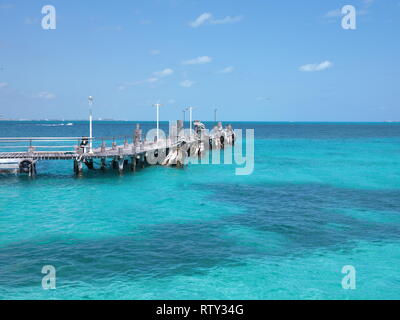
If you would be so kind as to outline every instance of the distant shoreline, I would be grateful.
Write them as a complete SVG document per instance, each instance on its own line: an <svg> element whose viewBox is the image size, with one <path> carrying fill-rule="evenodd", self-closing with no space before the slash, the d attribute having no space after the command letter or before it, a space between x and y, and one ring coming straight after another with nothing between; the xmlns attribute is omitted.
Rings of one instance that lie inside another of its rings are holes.
<svg viewBox="0 0 400 320"><path fill-rule="evenodd" d="M242 120L217 120L226 123L265 123L278 124L282 123L293 124L301 124L305 123L312 124L324 124L322 123L331 124L358 124L356 123L363 124L400 124L400 120L371 121L306 121L284 121L286 120L278 121L274 121ZM20 122L24 123L31 122L41 122L52 123L56 122L60 123L70 123L77 122L84 123L90 121L86 119L76 119L60 120L56 119L52 120L22 119L0 119L0 123L13 122ZM132 120L104 119L99 120L92 120L95 122L136 122L147 123L156 122L153 120ZM216 122L213 120L205 120L202 122ZM170 120L159 121L162 123L168 123Z"/></svg>

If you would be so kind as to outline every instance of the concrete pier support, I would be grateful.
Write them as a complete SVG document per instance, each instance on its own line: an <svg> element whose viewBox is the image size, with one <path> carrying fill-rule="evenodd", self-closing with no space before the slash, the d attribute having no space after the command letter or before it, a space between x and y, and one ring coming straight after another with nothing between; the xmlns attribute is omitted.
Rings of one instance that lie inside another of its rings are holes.
<svg viewBox="0 0 400 320"><path fill-rule="evenodd" d="M119 174L123 174L125 161L124 162L124 158L120 158L118 161L118 166Z"/></svg>
<svg viewBox="0 0 400 320"><path fill-rule="evenodd" d="M184 167L184 163L185 159L184 153L185 153L182 147L178 147L177 149L176 166L177 167L181 168Z"/></svg>
<svg viewBox="0 0 400 320"><path fill-rule="evenodd" d="M29 168L29 177L35 177L36 175L36 163L32 162Z"/></svg>
<svg viewBox="0 0 400 320"><path fill-rule="evenodd" d="M135 157L131 157L131 170L132 172L136 172L136 163L137 159L136 161L136 155Z"/></svg>
<svg viewBox="0 0 400 320"><path fill-rule="evenodd" d="M82 175L83 169L83 162L80 160L74 160L74 171L76 175Z"/></svg>
<svg viewBox="0 0 400 320"><path fill-rule="evenodd" d="M94 170L94 163L93 159L87 159L89 160L85 160L84 162L88 169L93 170Z"/></svg>
<svg viewBox="0 0 400 320"><path fill-rule="evenodd" d="M143 169L145 166L145 156L143 153L141 154L140 155L139 163L141 168Z"/></svg>
<svg viewBox="0 0 400 320"><path fill-rule="evenodd" d="M106 170L106 158L101 158L101 167L100 167L102 171Z"/></svg>
<svg viewBox="0 0 400 320"><path fill-rule="evenodd" d="M117 169L118 165L118 162L116 158L115 157L112 161L112 167L113 169Z"/></svg>
<svg viewBox="0 0 400 320"><path fill-rule="evenodd" d="M235 132L230 124L224 128L221 122L209 133L204 124L199 121L194 121L194 131L190 134L182 128L184 123L180 120L175 122L170 122L170 129L168 138L164 136L155 144L149 134L149 140L145 139L139 125L134 129L133 136L126 136L121 144L121 136L96 138L96 141L101 141L101 145L88 152L88 146L89 138L85 137L79 138L62 138L58 137L36 138L29 137L23 139L30 142L28 149L22 152L4 152L0 150L0 159L12 159L19 162L19 166L14 164L8 169L23 174L36 175L36 162L43 160L64 160L69 162L73 161L74 174L81 175L86 167L90 170L104 170L112 168L121 173L126 169L134 172L139 168L143 168L153 165L161 164L165 166L183 166L189 163L198 163L198 158L205 154L210 156L222 154L218 150L226 148L226 154L232 151L232 147L235 143ZM53 143L57 142L76 141L76 145L55 147ZM1 143L7 143L6 147L10 148L9 144L23 140L9 138L2 138ZM38 145L46 141L50 142L48 146ZM213 149L218 152L206 153L209 149ZM11 147L20 148L20 144Z"/></svg>

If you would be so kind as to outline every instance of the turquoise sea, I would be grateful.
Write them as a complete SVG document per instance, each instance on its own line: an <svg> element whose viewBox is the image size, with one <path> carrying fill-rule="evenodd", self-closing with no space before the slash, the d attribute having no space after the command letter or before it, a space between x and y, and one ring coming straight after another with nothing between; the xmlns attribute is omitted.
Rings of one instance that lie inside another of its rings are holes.
<svg viewBox="0 0 400 320"><path fill-rule="evenodd" d="M0 299L400 299L400 123L287 123L235 122L234 128L255 128L255 172L249 176L235 176L235 165L190 165L184 169L153 167L120 176L115 172L86 172L80 179L74 176L72 162L40 162L35 180L25 176L0 175ZM48 126L49 122L0 122L0 136L87 136L87 122L74 122L74 126ZM130 135L134 128L134 122L95 122L95 136ZM42 290L42 270L44 265L53 265L57 272L57 290ZM345 264L356 267L357 290L343 290L341 283ZM154 128L154 123L142 123L144 130Z"/></svg>

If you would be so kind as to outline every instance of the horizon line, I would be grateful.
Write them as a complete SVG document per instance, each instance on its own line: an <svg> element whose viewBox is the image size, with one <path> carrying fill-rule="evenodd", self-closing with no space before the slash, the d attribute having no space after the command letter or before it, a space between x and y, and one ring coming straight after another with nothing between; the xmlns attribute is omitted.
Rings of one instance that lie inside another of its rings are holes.
<svg viewBox="0 0 400 320"><path fill-rule="evenodd" d="M400 123L400 120L216 120L199 120L197 119L193 121L212 122L223 122L242 123L246 122L259 123ZM80 122L90 122L86 119L0 119L0 123L3 122L73 122L71 121ZM93 119L93 122L156 122L156 120L134 120L112 119ZM181 120L183 119L178 119L176 120L160 120L160 123ZM185 120L184 122L189 122L189 120Z"/></svg>

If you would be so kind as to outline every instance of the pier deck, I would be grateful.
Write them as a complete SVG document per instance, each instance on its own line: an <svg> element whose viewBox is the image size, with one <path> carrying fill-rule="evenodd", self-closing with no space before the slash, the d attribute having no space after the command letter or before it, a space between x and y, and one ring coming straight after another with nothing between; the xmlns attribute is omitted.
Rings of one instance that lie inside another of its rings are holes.
<svg viewBox="0 0 400 320"><path fill-rule="evenodd" d="M0 138L0 158L3 162L3 168L9 168L9 163L19 173L28 173L33 177L36 173L36 162L42 160L73 160L75 173L81 174L84 164L90 169L94 169L94 159L101 159L101 169L105 169L109 160L114 168L118 168L121 173L128 162L134 171L136 166L143 167L150 162L149 157L157 158L158 163L165 165L183 165L185 157L189 156L200 155L209 147L218 149L223 147L224 143L229 144L234 142L234 133L229 125L225 130L220 123L216 134L206 135L204 126L186 134L182 131L183 125L181 121L177 121L176 125L171 126L169 136L159 140L150 141L142 138L142 132L138 124L131 138L125 137L100 138L72 137L60 137ZM163 156L159 157L160 151ZM2 167L0 161L0 172ZM93 145L92 150L89 148Z"/></svg>
<svg viewBox="0 0 400 320"><path fill-rule="evenodd" d="M101 158L128 157L143 154L163 149L168 149L176 147L180 143L167 143L161 140L159 144L153 143L146 144L144 143L136 147L132 144L124 145L118 145L113 148L95 148L92 153L88 152L68 151L50 151L4 152L0 152L0 159L20 159L43 160L62 160L85 159L97 159ZM195 142L194 140L185 142L189 144L189 145Z"/></svg>

